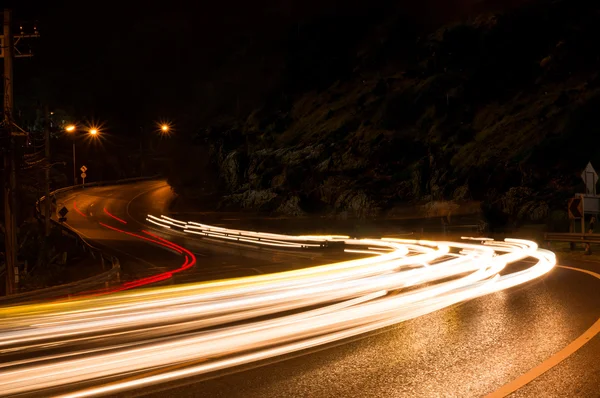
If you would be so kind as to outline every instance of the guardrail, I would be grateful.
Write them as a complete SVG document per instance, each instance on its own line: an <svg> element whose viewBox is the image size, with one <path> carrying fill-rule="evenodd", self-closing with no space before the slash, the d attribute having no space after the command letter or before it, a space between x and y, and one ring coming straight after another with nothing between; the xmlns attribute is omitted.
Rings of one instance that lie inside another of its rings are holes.
<svg viewBox="0 0 600 398"><path fill-rule="evenodd" d="M544 240L549 248L552 242L566 242L570 243L570 249L574 251L576 243L583 243L585 248L585 254L592 254L591 243L600 243L600 234L580 233L546 233L544 236Z"/></svg>
<svg viewBox="0 0 600 398"><path fill-rule="evenodd" d="M120 266L118 258L111 257L110 262L113 264L109 270L97 275L81 280L69 283L42 289L33 290L28 292L14 294L9 296L0 297L0 305L7 305L29 301L32 301L33 299L40 300L51 298L68 297L90 290L95 290L104 287L108 287L109 283L114 280L119 281L120 277Z"/></svg>
<svg viewBox="0 0 600 398"><path fill-rule="evenodd" d="M135 182L148 181L156 179L160 177L160 175L154 175L156 176L144 177L137 177L125 179L117 180L105 181L93 182L84 184L80 184L66 187L60 188L50 193L51 198L57 194L77 189L83 189L89 187L93 187L109 185L116 185L130 183ZM36 214L40 216L41 212L39 206L40 203L46 199L44 195L37 200L35 205L36 209Z"/></svg>
<svg viewBox="0 0 600 398"><path fill-rule="evenodd" d="M62 234L69 237L89 255L95 260L98 260L102 266L103 272L88 278L66 284L59 285L43 289L39 289L27 292L19 293L0 298L0 305L8 305L19 302L28 301L32 299L44 299L59 296L69 296L89 290L97 289L103 287L107 287L112 280L120 281L120 263L117 257L105 253L100 249L93 246L73 230L51 218L51 222L60 229ZM110 266L106 269L109 264Z"/></svg>
<svg viewBox="0 0 600 398"><path fill-rule="evenodd" d="M44 289L40 289L28 292L14 294L9 296L0 298L0 305L7 305L32 299L44 299L59 296L69 296L86 291L95 289L107 286L112 280L120 281L120 263L117 257L108 254L88 242L76 232L67 226L51 218L51 223L61 229L62 234L75 240L76 244L78 245L95 260L100 261L104 270L110 264L109 269L101 273L85 279ZM142 181L153 180L160 176L153 176L151 177L142 177L110 181L95 182L60 188L50 193L50 197L54 196L60 193L82 188L107 185L114 185ZM36 201L34 214L39 220L43 220L44 216L41 212L40 205L46 198L44 196ZM4 271L3 267L0 271L1 274Z"/></svg>
<svg viewBox="0 0 600 398"><path fill-rule="evenodd" d="M544 240L547 242L571 242L575 243L579 242L584 243L600 243L600 234L578 233L546 233L544 236Z"/></svg>

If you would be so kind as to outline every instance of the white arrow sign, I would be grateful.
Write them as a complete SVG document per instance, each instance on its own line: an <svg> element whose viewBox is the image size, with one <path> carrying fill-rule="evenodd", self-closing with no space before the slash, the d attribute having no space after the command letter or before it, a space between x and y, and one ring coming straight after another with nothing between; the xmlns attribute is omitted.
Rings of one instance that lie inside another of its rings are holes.
<svg viewBox="0 0 600 398"><path fill-rule="evenodd" d="M591 162L589 162L586 167L584 171L582 172L581 176L586 186L586 194L591 195L596 195L596 185L598 181L598 175L591 164Z"/></svg>
<svg viewBox="0 0 600 398"><path fill-rule="evenodd" d="M80 169L84 174L87 170L87 167L85 165L81 167Z"/></svg>

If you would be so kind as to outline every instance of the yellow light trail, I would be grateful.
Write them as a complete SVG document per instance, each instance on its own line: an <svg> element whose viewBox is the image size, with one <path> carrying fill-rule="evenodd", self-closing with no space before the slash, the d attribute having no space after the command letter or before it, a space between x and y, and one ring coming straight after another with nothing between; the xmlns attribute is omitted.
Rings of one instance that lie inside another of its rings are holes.
<svg viewBox="0 0 600 398"><path fill-rule="evenodd" d="M403 239L351 239L346 236L295 236L230 229L148 215L148 220L166 229L180 229L195 238L200 234L224 241L236 239L253 245L286 249L301 247L313 250L329 243L343 244L346 252L366 254L361 258L291 271L234 279L129 291L107 296L87 298L66 302L0 308L0 390L5 395L46 391L51 388L72 386L69 398L110 394L206 373L326 344L408 320L460 302L519 285L545 274L556 265L555 255L529 241L513 239L498 242L484 238L467 238L460 242L443 242ZM525 259L537 260L529 268L512 272L506 266ZM102 386L103 379L127 374L121 379ZM78 390L76 383L95 383L99 386Z"/></svg>

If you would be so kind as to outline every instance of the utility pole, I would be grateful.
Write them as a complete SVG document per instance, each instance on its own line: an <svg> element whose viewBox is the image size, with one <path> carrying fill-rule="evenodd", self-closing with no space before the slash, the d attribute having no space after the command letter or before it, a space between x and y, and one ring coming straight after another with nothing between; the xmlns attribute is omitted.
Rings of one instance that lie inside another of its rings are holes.
<svg viewBox="0 0 600 398"><path fill-rule="evenodd" d="M143 144L144 134L144 130L142 126L140 126L140 177L143 177L144 173L144 161Z"/></svg>
<svg viewBox="0 0 600 398"><path fill-rule="evenodd" d="M72 148L73 160L73 169L74 185L77 185L78 183L76 167L76 144L74 136L73 138Z"/></svg>
<svg viewBox="0 0 600 398"><path fill-rule="evenodd" d="M50 170L51 166L50 155L50 127L48 106L45 105L44 127L45 141L45 155L47 164L45 171L45 237L48 237L50 234L50 217L51 209L50 186Z"/></svg>
<svg viewBox="0 0 600 398"><path fill-rule="evenodd" d="M17 246L16 215L16 199L15 138L12 133L13 115L13 54L14 46L11 28L11 10L5 9L3 17L3 41L2 39L4 62L4 126L9 136L9 145L7 150L4 155L4 167L5 171L4 190L5 232L6 289L6 296L14 293L15 287L15 268L17 265Z"/></svg>
<svg viewBox="0 0 600 398"><path fill-rule="evenodd" d="M24 34L22 27L20 34L14 36L11 29L12 19L12 11L4 8L3 17L3 34L0 38L1 48L0 55L4 60L4 111L3 126L8 137L8 145L4 152L4 168L5 172L4 181L5 238L6 286L6 295L14 294L15 290L15 269L17 265L17 255L18 249L16 212L17 208L16 185L16 168L15 153L17 148L16 141L16 136L24 136L28 134L21 132L16 132L14 128L13 107L13 58L30 57L32 53L24 54L15 45L22 39L39 37L36 27L34 25L34 34Z"/></svg>

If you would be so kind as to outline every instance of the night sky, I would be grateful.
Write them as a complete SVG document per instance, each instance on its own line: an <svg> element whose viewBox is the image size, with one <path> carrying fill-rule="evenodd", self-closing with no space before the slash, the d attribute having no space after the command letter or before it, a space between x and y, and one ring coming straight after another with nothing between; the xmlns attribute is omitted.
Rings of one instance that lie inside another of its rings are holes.
<svg viewBox="0 0 600 398"><path fill-rule="evenodd" d="M78 1L56 2L14 2L15 20L39 20L40 39L31 42L35 55L33 59L18 59L15 70L17 103L48 102L51 106L67 110L77 118L103 121L113 132L123 134L140 126L151 126L156 119L169 119L191 130L201 127L204 113L229 112L240 95L250 109L258 103L262 92L269 84L268 78L276 74L290 33L320 18L354 18L358 29L363 15L386 12L391 6L413 16L425 27L492 3L472 0L410 2L379 0L366 2L306 0L302 1L222 2L199 2L194 5L171 2L93 2Z"/></svg>

